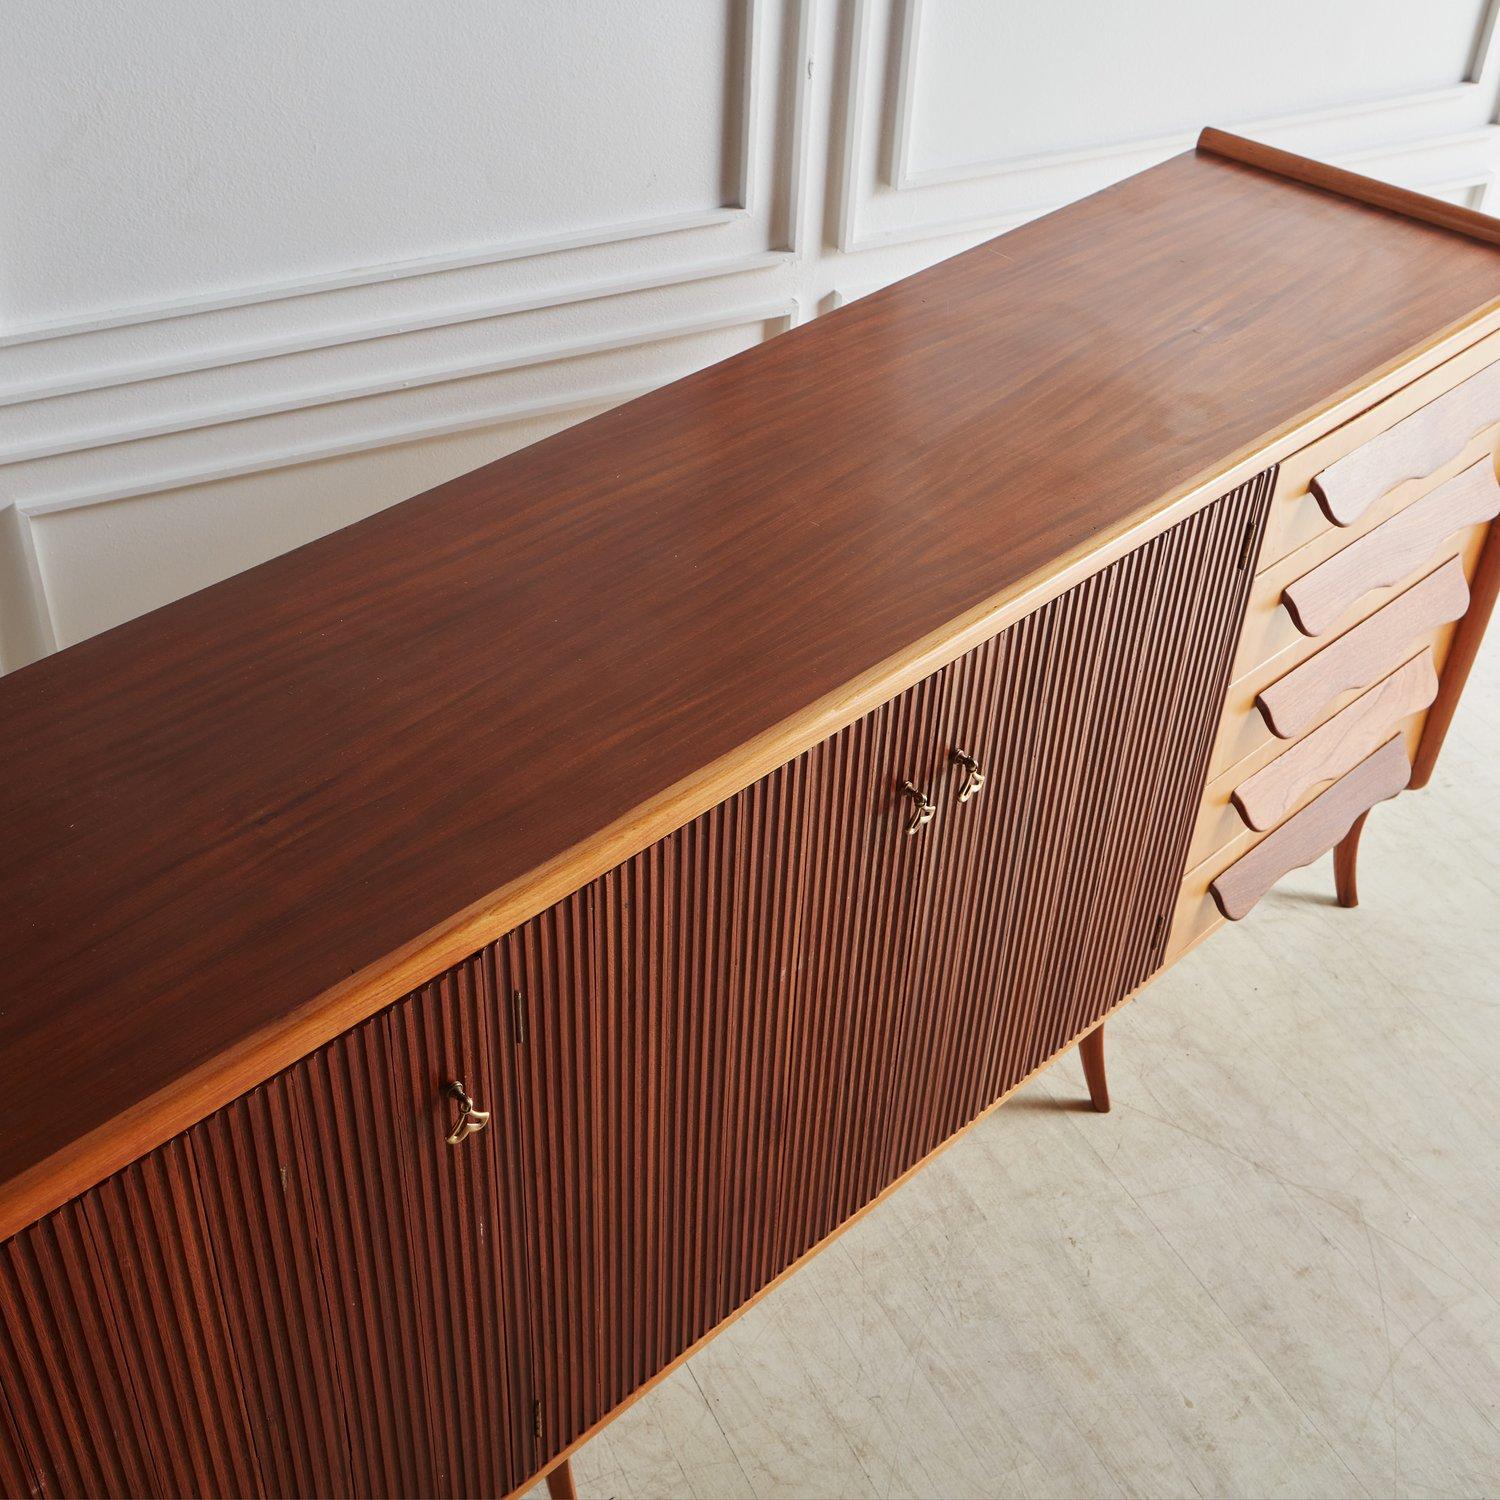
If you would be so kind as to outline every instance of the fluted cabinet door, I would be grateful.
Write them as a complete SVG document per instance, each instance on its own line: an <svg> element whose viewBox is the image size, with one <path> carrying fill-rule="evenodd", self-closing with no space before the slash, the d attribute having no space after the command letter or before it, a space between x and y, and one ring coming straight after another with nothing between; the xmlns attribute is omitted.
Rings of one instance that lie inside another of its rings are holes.
<svg viewBox="0 0 1500 1500"><path fill-rule="evenodd" d="M968 801L946 806L920 897L921 917L905 971L902 1048L892 1076L887 1147L895 1174L916 1162L1145 981L1161 960L1274 478L1270 470L1036 611L940 673L945 689L944 736L981 768L986 782Z"/></svg>
<svg viewBox="0 0 1500 1500"><path fill-rule="evenodd" d="M328 1297L329 1339L348 1430L352 1489L366 1495L500 1495L530 1472L532 1406L524 1235L517 1185L525 1172L514 1118L509 998L497 987L491 956L482 952L315 1055L288 1074L302 1171ZM451 1146L446 1142L460 1111L445 1089L456 1081L491 1119L485 1128Z"/></svg>
<svg viewBox="0 0 1500 1500"><path fill-rule="evenodd" d="M926 679L808 753L810 846L805 891L798 1003L805 1052L789 1066L796 1094L787 1122L795 1135L794 1156L783 1184L784 1263L796 1259L886 1187L894 1175L885 1143L890 1096L899 1062L900 1025L906 998L903 981L929 866L948 828L951 771L946 733L950 671ZM936 808L931 820L909 833L914 803L902 788L916 787Z"/></svg>
<svg viewBox="0 0 1500 1500"><path fill-rule="evenodd" d="M529 1034L520 1059L537 1311L536 1340L544 1455L560 1450L727 1316L883 1185L876 1139L895 1034L889 1013L915 910L909 897L930 845L927 831L905 832L915 805L901 784L930 788L940 757L934 712L940 695L926 684L739 794L527 925L498 947L505 980L525 995Z"/></svg>
<svg viewBox="0 0 1500 1500"><path fill-rule="evenodd" d="M32 1496L41 1494L40 1482L21 1448L19 1435L10 1414L8 1400L3 1387L0 1387L0 1496ZM0 1361L6 1360L7 1356L4 1340L0 1336ZM2 1368L13 1369L12 1364L6 1363Z"/></svg>
<svg viewBox="0 0 1500 1500"><path fill-rule="evenodd" d="M417 1267L411 1248L393 1058L386 1015L358 1026L304 1061L287 1075L297 1134L298 1161L327 1292L329 1343L342 1379L342 1401L349 1437L352 1490L359 1495L425 1495L437 1489L427 1406L427 1368L415 1303Z"/></svg>
<svg viewBox="0 0 1500 1500"><path fill-rule="evenodd" d="M509 990L499 982L493 950L483 950L385 1014L393 1069L394 1102L413 1283L406 1295L415 1299L415 1338L421 1355L435 1490L438 1495L503 1496L526 1476L532 1463L531 1285L527 1265L522 1185L536 1169L525 1153L516 1112L515 1055L522 1023ZM465 1111L446 1091L460 1082L477 1110L490 1117L481 1129L449 1142Z"/></svg>
<svg viewBox="0 0 1500 1500"><path fill-rule="evenodd" d="M537 1315L535 1327L543 1454L558 1452L729 1313L772 1270L778 1201L773 1156L780 1142L777 1055L796 1023L791 1009L806 842L806 777L801 766L787 768L684 828L523 928L500 946L502 967L526 1000L528 1040L519 1052L529 1167L526 1180Z"/></svg>
<svg viewBox="0 0 1500 1500"><path fill-rule="evenodd" d="M296 1107L296 1070L271 1081L211 1116L188 1133L210 1238L265 1494L281 1497L348 1495L354 1487L345 1420L348 1374L334 1348L324 1273Z"/></svg>
<svg viewBox="0 0 1500 1500"><path fill-rule="evenodd" d="M228 1496L259 1495L263 1490L230 1332L188 1142L180 1136L5 1244L0 1285L0 1321L5 1322L16 1379L4 1396L42 1490L48 1494Z"/></svg>
<svg viewBox="0 0 1500 1500"><path fill-rule="evenodd" d="M158 1474L158 1493L187 1496L261 1494L262 1488L235 1352L188 1143L181 1136L93 1189L82 1200L94 1242L101 1282L108 1290L111 1311L132 1377L132 1392Z"/></svg>
<svg viewBox="0 0 1500 1500"><path fill-rule="evenodd" d="M159 1493L160 1484L132 1384L135 1357L119 1340L82 1200L74 1200L0 1246L0 1356L6 1376L5 1398L24 1456L42 1492L49 1495L138 1496Z"/></svg>

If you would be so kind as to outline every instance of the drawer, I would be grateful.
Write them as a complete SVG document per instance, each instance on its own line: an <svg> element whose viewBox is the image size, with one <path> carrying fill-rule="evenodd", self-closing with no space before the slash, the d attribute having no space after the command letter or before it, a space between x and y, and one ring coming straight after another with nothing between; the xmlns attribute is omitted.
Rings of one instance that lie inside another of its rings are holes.
<svg viewBox="0 0 1500 1500"><path fill-rule="evenodd" d="M1250 827L1234 802L1237 790L1292 749L1300 750L1306 739L1300 739L1292 746L1264 731L1258 745L1249 755L1215 774L1206 787L1185 866L1190 871L1234 848L1242 851L1263 833ZM1450 622L1410 646L1410 656L1430 661L1439 681L1455 627ZM1307 738L1312 738L1374 689L1367 689L1365 693L1351 692L1337 698ZM1429 704L1407 710L1406 732L1413 761L1416 755ZM1306 782L1287 811L1295 811L1316 789L1317 782ZM1259 723L1259 715L1251 712L1250 718Z"/></svg>
<svg viewBox="0 0 1500 1500"><path fill-rule="evenodd" d="M1241 920L1281 877L1330 851L1347 834L1357 819L1377 804L1398 794L1410 781L1410 763L1404 736L1396 735L1212 880L1208 890L1226 920Z"/></svg>
<svg viewBox="0 0 1500 1500"><path fill-rule="evenodd" d="M1257 831L1270 831L1288 818L1313 790L1345 775L1387 740L1405 718L1428 707L1437 695L1438 681L1431 650L1427 648L1355 699L1304 738L1283 751L1270 762L1238 782L1230 800L1246 826Z"/></svg>
<svg viewBox="0 0 1500 1500"><path fill-rule="evenodd" d="M1273 503L1258 563L1260 571L1339 526L1357 525L1376 511L1391 515L1494 448L1500 429L1500 336L1496 333L1460 353L1366 411L1284 460L1279 470ZM1365 478L1358 507L1346 497L1352 494L1351 472L1363 468L1368 476L1407 467L1413 472L1374 489L1379 479ZM1343 493L1337 503L1346 521L1333 522L1314 489L1315 480ZM1430 463L1418 473L1414 458L1419 427L1428 434L1420 443ZM1376 454L1339 471L1339 465L1372 450ZM1399 443L1385 434L1403 432ZM1486 417L1483 408L1493 403L1493 414Z"/></svg>
<svg viewBox="0 0 1500 1500"><path fill-rule="evenodd" d="M1255 705L1270 732L1281 739L1296 739L1311 729L1332 701L1349 690L1362 690L1392 670L1411 650L1414 643L1441 625L1458 619L1466 611L1470 595L1462 561L1454 557L1299 665L1274 679L1256 694Z"/></svg>
<svg viewBox="0 0 1500 1500"><path fill-rule="evenodd" d="M1282 601L1286 590L1324 563L1334 559L1394 516L1386 516L1380 506L1375 513L1348 530L1330 527L1324 535L1258 574L1254 580L1231 676L1233 682L1292 645L1309 637L1298 629ZM1435 545L1429 554L1412 566L1409 576L1414 583L1439 563L1464 549L1465 543L1457 540L1443 545ZM1342 616L1339 624L1347 628L1372 612L1374 600L1364 597ZM1326 638L1331 630L1320 632Z"/></svg>
<svg viewBox="0 0 1500 1500"><path fill-rule="evenodd" d="M1463 529L1491 520L1500 510L1500 489L1493 462L1487 456L1286 585L1281 601L1298 629L1307 636L1321 636L1331 629L1371 591L1396 584L1415 569L1441 556L1444 544Z"/></svg>
<svg viewBox="0 0 1500 1500"><path fill-rule="evenodd" d="M1310 487L1328 519L1342 527L1354 523L1378 500L1403 481L1425 478L1462 453L1469 443L1500 420L1500 363L1493 363L1312 476Z"/></svg>
<svg viewBox="0 0 1500 1500"><path fill-rule="evenodd" d="M1180 888L1167 950L1169 961L1223 920L1209 890L1210 885L1222 873L1272 835L1248 829L1233 805L1232 794L1247 772L1239 766L1221 775L1207 788L1191 852ZM1426 710L1410 715L1398 732L1409 764L1415 761L1427 720ZM1439 632L1441 647L1433 652L1439 675L1452 629L1449 625ZM1265 753L1249 763L1252 768L1268 763L1281 741L1269 741Z"/></svg>
<svg viewBox="0 0 1500 1500"><path fill-rule="evenodd" d="M1261 693L1302 666L1336 651L1329 677L1342 673L1358 676L1359 659L1371 660L1378 655L1368 635L1347 648L1341 643L1360 626L1375 619L1448 563L1455 560L1465 579L1473 579L1490 528L1481 524L1466 531L1442 551L1449 555L1435 565L1427 564L1397 585L1368 594L1340 623L1340 629L1317 638L1301 635L1278 600L1279 586L1262 590L1263 579L1258 579L1246 616L1245 635L1254 639L1242 648L1225 702L1220 731L1211 760L1210 780L1259 751L1266 751L1276 737L1256 702ZM1363 677L1316 712L1318 722L1356 691L1368 686L1428 642L1440 640L1444 648L1453 628L1451 621L1406 634L1403 625L1450 610L1427 595L1416 605L1404 603L1395 629L1387 618L1371 630L1391 638L1390 657L1379 659ZM1294 685L1299 699L1311 690L1308 678ZM1272 573L1283 577L1293 569L1289 560ZM1304 704L1298 711L1304 724L1310 709ZM1443 656L1440 650L1435 655L1441 671ZM1322 669L1309 668L1310 677ZM1452 587L1446 579L1442 590Z"/></svg>

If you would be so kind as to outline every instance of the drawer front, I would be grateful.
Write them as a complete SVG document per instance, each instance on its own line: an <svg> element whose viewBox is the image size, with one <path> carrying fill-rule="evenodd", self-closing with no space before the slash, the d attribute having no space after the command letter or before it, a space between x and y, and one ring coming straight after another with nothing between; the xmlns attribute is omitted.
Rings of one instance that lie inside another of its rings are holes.
<svg viewBox="0 0 1500 1500"><path fill-rule="evenodd" d="M1284 602L1285 592L1326 562L1330 562L1403 511L1390 516L1382 505L1348 530L1330 527L1318 539L1256 574L1231 677L1236 682L1281 653L1300 646L1304 655L1319 648L1331 634L1347 629L1374 612L1378 606L1421 579L1449 557L1466 551L1472 538L1467 531L1434 545L1395 586L1386 590L1372 589L1356 599L1339 617L1333 626L1319 633L1325 640L1317 642L1298 628Z"/></svg>
<svg viewBox="0 0 1500 1500"><path fill-rule="evenodd" d="M1373 806L1398 794L1410 780L1410 763L1403 737L1395 736L1214 879L1208 889L1224 918L1237 921L1249 913L1262 896L1283 876L1328 852L1347 834L1356 820Z"/></svg>
<svg viewBox="0 0 1500 1500"><path fill-rule="evenodd" d="M1363 444L1313 477L1310 488L1330 521L1348 527L1397 484L1430 475L1500 419L1500 363L1492 364L1464 380L1461 384Z"/></svg>
<svg viewBox="0 0 1500 1500"><path fill-rule="evenodd" d="M1362 451L1474 380L1492 387L1499 382L1500 360L1500 333L1481 340L1288 458L1281 467L1258 569L1263 570L1319 538L1342 528L1328 516L1314 489L1314 480L1327 476L1350 455ZM1342 524L1363 527L1366 521L1398 511L1495 448L1500 436L1499 412L1476 427L1420 474L1397 480L1370 497L1357 511L1343 510L1352 518ZM1454 420L1450 415L1433 424L1452 431Z"/></svg>
<svg viewBox="0 0 1500 1500"><path fill-rule="evenodd" d="M1247 613L1245 631L1255 639L1242 643L1211 764L1210 781L1254 755L1271 755L1275 741L1299 736L1276 736L1256 702L1263 691L1300 668L1335 650L1355 656L1369 649L1369 637L1352 647L1341 646L1348 634L1376 618L1451 561L1470 582L1474 579L1490 528L1481 524L1459 534L1399 584L1368 594L1323 637L1308 637L1298 631L1278 601L1279 583L1273 592L1266 584L1294 570L1292 559L1258 579ZM1328 701L1305 726L1310 728L1348 701L1354 692L1370 685L1430 642L1440 644L1434 655L1440 670L1453 623L1449 621L1405 634L1390 631L1393 642L1389 663ZM1408 603L1401 614L1415 626L1420 613ZM1423 613L1447 613L1428 598L1423 603ZM1379 628L1384 634L1390 626L1384 619Z"/></svg>
<svg viewBox="0 0 1500 1500"><path fill-rule="evenodd" d="M1214 774L1207 786L1185 868L1191 873L1217 860L1221 869L1237 853L1241 853L1265 833L1248 827L1233 799L1241 786L1288 751L1288 742L1270 735L1257 713L1250 709L1244 722L1260 727L1261 738L1250 754ZM1406 654L1408 660L1419 655L1429 655L1440 680L1456 627L1450 622L1410 644ZM1426 707L1410 712L1404 722L1410 755L1414 761L1426 723ZM1318 723L1325 724L1358 700L1361 693L1348 693L1335 700ZM1309 799L1305 794L1290 810Z"/></svg>
<svg viewBox="0 0 1500 1500"><path fill-rule="evenodd" d="M1298 629L1307 636L1320 636L1328 631L1370 591L1399 583L1405 576L1439 554L1442 545L1464 528L1491 520L1500 510L1500 489L1492 462L1485 458L1290 583L1283 591L1282 602Z"/></svg>
<svg viewBox="0 0 1500 1500"><path fill-rule="evenodd" d="M1443 624L1457 620L1468 608L1469 590L1461 560L1452 558L1315 655L1259 690L1254 703L1269 730L1280 739L1295 739L1308 732L1334 700L1347 691L1362 690L1390 672L1410 651L1412 643Z"/></svg>
<svg viewBox="0 0 1500 1500"><path fill-rule="evenodd" d="M1421 652L1301 740L1238 784L1230 799L1248 829L1265 832L1276 827L1317 787L1338 778L1354 768L1391 735L1403 719L1430 706L1439 688L1430 648Z"/></svg>

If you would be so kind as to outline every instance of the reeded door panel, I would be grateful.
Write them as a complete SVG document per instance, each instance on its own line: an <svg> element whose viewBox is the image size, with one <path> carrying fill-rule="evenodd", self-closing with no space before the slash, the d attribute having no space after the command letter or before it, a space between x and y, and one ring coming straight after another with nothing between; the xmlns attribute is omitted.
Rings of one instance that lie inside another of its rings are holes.
<svg viewBox="0 0 1500 1500"><path fill-rule="evenodd" d="M518 1018L488 949L438 978L384 1015L393 1072L394 1106L416 1306L415 1334L421 1353L436 1494L503 1495L531 1472L534 1390L530 1352L532 1306L521 1185L536 1168L526 1155L516 1113L515 1059Z"/></svg>
<svg viewBox="0 0 1500 1500"><path fill-rule="evenodd" d="M906 1170L1140 984L1159 964L1275 473L1263 475L1055 599L933 678L943 700L940 732L949 758L908 961L899 976L901 1045L890 1076L884 1133L888 1179Z"/></svg>
<svg viewBox="0 0 1500 1500"><path fill-rule="evenodd" d="M1142 981L1159 962L1273 476L1265 475L1087 581L591 884L0 1248L0 1356L23 1376L0 1410L0 1472L38 1476L51 1492L495 1495L517 1486Z"/></svg>

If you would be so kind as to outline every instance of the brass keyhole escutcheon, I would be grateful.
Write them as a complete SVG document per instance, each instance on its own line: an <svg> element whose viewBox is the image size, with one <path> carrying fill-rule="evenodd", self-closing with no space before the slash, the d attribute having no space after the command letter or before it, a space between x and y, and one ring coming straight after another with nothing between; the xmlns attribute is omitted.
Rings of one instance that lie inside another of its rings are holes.
<svg viewBox="0 0 1500 1500"><path fill-rule="evenodd" d="M491 1113L477 1108L460 1081L452 1081L445 1086L444 1093L458 1104L460 1113L452 1130L446 1137L447 1144L454 1147L471 1135L483 1130L490 1123Z"/></svg>
<svg viewBox="0 0 1500 1500"><path fill-rule="evenodd" d="M950 752L950 761L965 771L965 778L958 797L959 803L967 803L982 790L986 780L986 774L973 756L962 750L955 749Z"/></svg>

